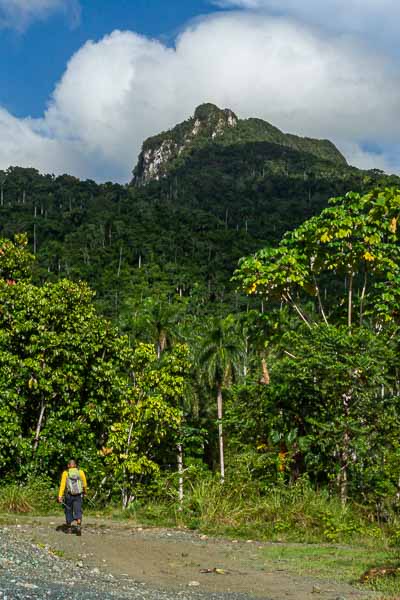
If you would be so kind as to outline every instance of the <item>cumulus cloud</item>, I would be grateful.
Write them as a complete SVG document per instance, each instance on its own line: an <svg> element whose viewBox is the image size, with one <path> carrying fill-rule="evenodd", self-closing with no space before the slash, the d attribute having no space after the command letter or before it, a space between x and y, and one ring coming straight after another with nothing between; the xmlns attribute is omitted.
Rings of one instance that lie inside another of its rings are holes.
<svg viewBox="0 0 400 600"><path fill-rule="evenodd" d="M61 11L68 15L73 25L79 21L80 15L80 6L78 0L0 0L0 28L14 28L20 31L25 30L33 21L46 19L52 14Z"/></svg>
<svg viewBox="0 0 400 600"><path fill-rule="evenodd" d="M266 11L272 14L290 16L308 23L312 23L341 32L347 31L362 33L372 33L376 34L382 32L386 38L389 32L393 34L397 29L397 25L400 14L400 5L397 0L323 0L307 0L303 1L295 0L213 0L212 3L223 8L241 8L253 10Z"/></svg>
<svg viewBox="0 0 400 600"><path fill-rule="evenodd" d="M400 106L400 75L392 63L348 37L322 35L315 30L286 19L247 12L231 12L211 16L188 26L177 39L175 49L131 32L116 31L97 42L88 42L72 57L61 80L56 87L43 118L38 120L18 120L2 110L0 120L0 168L12 164L31 165L47 171L62 172L103 180L112 179L127 181L143 139L168 128L192 114L196 105L205 101L232 108L241 118L256 116L267 120L284 130L304 135L334 139L362 167L370 156L361 146L364 141L373 140L383 148L395 144L400 132L398 117ZM376 157L378 166L393 164L385 155Z"/></svg>

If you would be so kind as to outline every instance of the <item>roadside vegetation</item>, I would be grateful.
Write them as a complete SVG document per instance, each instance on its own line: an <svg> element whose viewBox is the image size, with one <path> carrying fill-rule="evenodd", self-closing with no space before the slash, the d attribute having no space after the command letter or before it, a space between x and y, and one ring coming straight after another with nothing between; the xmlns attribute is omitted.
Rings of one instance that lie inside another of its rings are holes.
<svg viewBox="0 0 400 600"><path fill-rule="evenodd" d="M317 492L305 480L293 486L275 486L263 494L254 486L240 486L239 496L237 482L229 482L229 476L223 487L217 478L191 483L182 506L172 496L168 482L156 498L145 498L132 503L125 511L116 503L102 504L88 500L85 509L86 518L96 518L111 525L113 521L125 521L127 525L135 527L173 527L195 529L204 535L249 542L265 542L260 551L264 561L263 569L267 572L279 569L295 574L312 577L326 587L326 581L350 583L362 590L379 592L381 600L396 598L400 595L400 520L397 512L386 513L380 522L363 507L350 502L344 507L340 500L323 491ZM45 488L45 482L32 484L4 486L0 488L0 523L23 523L25 518L47 516L63 521L62 510L55 503L56 488ZM320 590L316 584L315 594Z"/></svg>
<svg viewBox="0 0 400 600"><path fill-rule="evenodd" d="M91 490L87 508L93 512L131 520L137 524L184 526L209 534L289 544L329 544L332 549L344 546L342 577L365 579L363 585L398 594L397 549L400 539L400 397L399 342L400 301L399 190L385 187L331 199L326 209L283 236L282 240L242 259L232 278L239 294L250 298L245 310L232 308L223 315L208 314L178 287L173 295L148 296L131 312L125 333L96 309L89 284L60 277L52 281L34 278L35 259L24 233L0 240L0 512L34 514L52 512L56 485L66 460L73 456L87 472ZM334 561L340 566L339 555L321 551L321 574ZM301 548L298 559L282 558L295 570L301 561ZM356 548L354 555L347 555L347 547Z"/></svg>

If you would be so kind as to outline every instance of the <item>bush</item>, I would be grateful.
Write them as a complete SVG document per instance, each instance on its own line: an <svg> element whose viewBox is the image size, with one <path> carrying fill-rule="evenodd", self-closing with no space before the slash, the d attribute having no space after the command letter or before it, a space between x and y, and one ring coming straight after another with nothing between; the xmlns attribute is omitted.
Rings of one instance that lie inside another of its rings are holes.
<svg viewBox="0 0 400 600"><path fill-rule="evenodd" d="M383 536L383 530L375 524L368 521L360 509L351 504L343 507L338 498L330 496L327 490L316 491L307 480L300 480L292 485L278 484L265 489L261 487L255 482L247 484L227 480L223 486L216 477L198 481L185 496L180 519L187 525L198 528L210 533L237 537L269 540L303 542L328 542L349 543L363 539L370 539Z"/></svg>
<svg viewBox="0 0 400 600"><path fill-rule="evenodd" d="M11 483L3 486L0 490L0 512L7 513L27 513L34 512L44 514L55 508L56 492L51 486L51 482L47 478L39 477L30 479L25 483Z"/></svg>

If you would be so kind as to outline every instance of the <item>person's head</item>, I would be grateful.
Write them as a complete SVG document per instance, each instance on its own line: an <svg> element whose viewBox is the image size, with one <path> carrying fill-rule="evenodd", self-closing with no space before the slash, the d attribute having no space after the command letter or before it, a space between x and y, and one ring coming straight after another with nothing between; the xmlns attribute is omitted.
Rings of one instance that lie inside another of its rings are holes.
<svg viewBox="0 0 400 600"><path fill-rule="evenodd" d="M68 468L76 468L77 465L75 460L72 459L68 461Z"/></svg>

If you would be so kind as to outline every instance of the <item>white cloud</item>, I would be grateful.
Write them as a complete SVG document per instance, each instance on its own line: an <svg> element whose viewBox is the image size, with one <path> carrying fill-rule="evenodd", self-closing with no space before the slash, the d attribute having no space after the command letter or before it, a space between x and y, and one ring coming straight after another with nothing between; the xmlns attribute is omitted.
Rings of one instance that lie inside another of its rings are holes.
<svg viewBox="0 0 400 600"><path fill-rule="evenodd" d="M178 38L174 49L131 32L116 31L97 42L88 42L71 59L61 80L56 87L42 120L17 120L3 110L0 120L0 168L13 164L36 166L45 171L64 172L105 180L110 178L127 181L143 139L169 127L189 116L199 103L207 101L235 110L241 117L255 116L266 119L286 131L337 140L361 166L370 155L357 149L364 140L373 140L382 146L394 144L400 135L400 75L389 60L371 51L349 37L319 35L317 31L287 20L252 13L232 12L213 16L191 24ZM391 162L384 156L377 157L378 167Z"/></svg>
<svg viewBox="0 0 400 600"><path fill-rule="evenodd" d="M341 32L347 31L356 32L373 32L378 33L384 25L384 35L387 36L388 32L394 33L397 29L398 19L400 15L400 4L397 0L282 0L212 0L213 4L225 8L240 8L263 11L279 15L290 16L310 24L314 23Z"/></svg>
<svg viewBox="0 0 400 600"><path fill-rule="evenodd" d="M67 14L73 24L75 24L79 21L80 13L80 6L78 0L0 0L0 27L5 28L14 28L20 31L24 30L34 21L47 19L51 14L62 11Z"/></svg>

